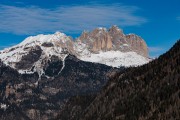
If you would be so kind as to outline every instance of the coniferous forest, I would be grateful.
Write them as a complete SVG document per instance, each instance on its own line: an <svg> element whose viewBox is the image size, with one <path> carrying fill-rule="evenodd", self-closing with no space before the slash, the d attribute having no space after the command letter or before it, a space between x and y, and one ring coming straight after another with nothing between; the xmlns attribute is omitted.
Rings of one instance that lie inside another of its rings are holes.
<svg viewBox="0 0 180 120"><path fill-rule="evenodd" d="M157 59L154 60L148 64L135 68L129 68L124 71L118 73L113 77L111 79L103 89L101 92L96 95L96 97L92 96L77 96L67 103L66 107L59 115L57 119L86 120L179 120L180 118L180 41L178 40L176 44L166 53L162 55ZM93 101L87 105L87 99Z"/></svg>

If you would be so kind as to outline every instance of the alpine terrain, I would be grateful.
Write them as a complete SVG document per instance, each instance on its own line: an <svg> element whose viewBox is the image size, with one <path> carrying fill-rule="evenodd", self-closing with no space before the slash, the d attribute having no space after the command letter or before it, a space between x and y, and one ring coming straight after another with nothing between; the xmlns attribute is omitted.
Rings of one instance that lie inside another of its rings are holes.
<svg viewBox="0 0 180 120"><path fill-rule="evenodd" d="M52 58L56 58L62 62L61 70L59 70L57 74L61 74L60 73L66 65L65 60L68 55L72 55L76 56L79 60L85 61L104 64L109 66L118 67L123 67L136 66L144 64L150 61L149 57L148 48L144 40L140 37L134 34L125 35L121 29L116 26L112 26L108 31L106 28L98 28L90 32L83 32L81 36L75 40L68 36L63 33L57 32L55 34L47 35L40 35L28 37L24 41L17 45L7 49L0 51L0 59L7 65L19 71L19 73L29 73L38 72L39 76L46 75L45 70L47 68L48 62L50 62Z"/></svg>
<svg viewBox="0 0 180 120"><path fill-rule="evenodd" d="M140 67L134 68L136 67L129 68L116 74L111 78L103 89L95 96L89 96L91 95L83 96L76 96L71 98L67 103L65 108L59 114L57 118L59 120L121 120L180 120L180 39L168 52L162 55L158 58L147 64Z"/></svg>
<svg viewBox="0 0 180 120"><path fill-rule="evenodd" d="M91 32L84 31L81 36L74 40L73 38L57 31L55 34L31 36L27 38L17 45L0 51L0 119L3 120L34 120L59 119L59 115L66 109L66 105L77 96L85 96L86 106L93 100L97 94L107 82L115 73L124 71L126 67L134 66L135 67L148 63L150 60L148 52L148 48L144 40L140 37L134 34L125 35L121 29L116 26L112 26L110 29L102 28L97 28ZM72 109L78 112L84 109L80 108ZM69 117L71 117L72 113Z"/></svg>

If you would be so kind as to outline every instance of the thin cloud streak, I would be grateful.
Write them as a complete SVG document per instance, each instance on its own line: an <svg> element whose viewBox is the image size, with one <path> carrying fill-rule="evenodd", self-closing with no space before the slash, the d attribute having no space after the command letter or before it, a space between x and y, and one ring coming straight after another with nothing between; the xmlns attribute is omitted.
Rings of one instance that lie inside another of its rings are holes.
<svg viewBox="0 0 180 120"><path fill-rule="evenodd" d="M178 18L176 19L180 21L180 17L176 17Z"/></svg>
<svg viewBox="0 0 180 120"><path fill-rule="evenodd" d="M148 47L150 52L160 52L164 51L164 48L160 47Z"/></svg>
<svg viewBox="0 0 180 120"><path fill-rule="evenodd" d="M27 7L18 7L14 6L0 5L0 32L17 34L22 35L36 34L41 33L59 31L70 33L78 33L82 31L83 30L90 30L98 26L101 26L108 27L115 24L121 27L134 26L139 26L147 22L147 21L148 20L143 17L135 15L139 8L134 6L127 6L119 4L111 5L100 5L96 4L98 5L78 6L69 6L59 7L52 9L48 9L40 8L35 6Z"/></svg>
<svg viewBox="0 0 180 120"><path fill-rule="evenodd" d="M150 46L152 47L148 47L151 59L152 58L156 58L160 55L161 55L164 50L165 52L165 48L158 46Z"/></svg>

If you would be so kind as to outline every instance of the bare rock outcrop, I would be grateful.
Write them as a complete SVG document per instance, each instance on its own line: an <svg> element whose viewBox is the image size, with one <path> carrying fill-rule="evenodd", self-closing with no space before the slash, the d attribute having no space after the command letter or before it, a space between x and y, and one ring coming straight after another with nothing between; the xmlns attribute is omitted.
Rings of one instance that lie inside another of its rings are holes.
<svg viewBox="0 0 180 120"><path fill-rule="evenodd" d="M83 32L81 36L79 38L81 41L82 42L86 44L89 48L91 51L92 52L96 53L97 52L102 51L100 50L105 51L107 51L112 49L112 42L111 37L108 33L105 28L98 28L94 30L91 33L87 32Z"/></svg>
<svg viewBox="0 0 180 120"><path fill-rule="evenodd" d="M128 34L130 35L126 35L126 39L129 44L130 45L132 50L143 56L148 57L148 52L149 54L147 44L145 42L142 38L134 34Z"/></svg>
<svg viewBox="0 0 180 120"><path fill-rule="evenodd" d="M100 51L107 51L111 50L118 51L127 52L132 51L137 53L145 57L147 57L149 56L148 49L146 42L140 37L134 34L131 34L125 35L121 29L114 25L114 26L107 30L106 28L97 28L91 32L83 32L81 36L77 39L79 40L83 43L87 45L88 49L92 52L97 53Z"/></svg>

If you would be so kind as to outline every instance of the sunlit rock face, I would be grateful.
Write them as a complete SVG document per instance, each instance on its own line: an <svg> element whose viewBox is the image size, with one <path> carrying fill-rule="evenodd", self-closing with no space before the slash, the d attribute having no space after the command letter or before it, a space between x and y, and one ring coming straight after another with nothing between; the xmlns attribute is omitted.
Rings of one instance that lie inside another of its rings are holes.
<svg viewBox="0 0 180 120"><path fill-rule="evenodd" d="M136 53L145 57L147 57L149 56L147 44L145 42L142 38L134 34L131 34L125 35L121 29L116 26L112 26L111 28L107 30L106 28L97 28L91 32L83 32L79 39L82 43L86 44L91 52L97 53L101 51L105 51L103 52L109 51L113 51L130 52L136 52Z"/></svg>

